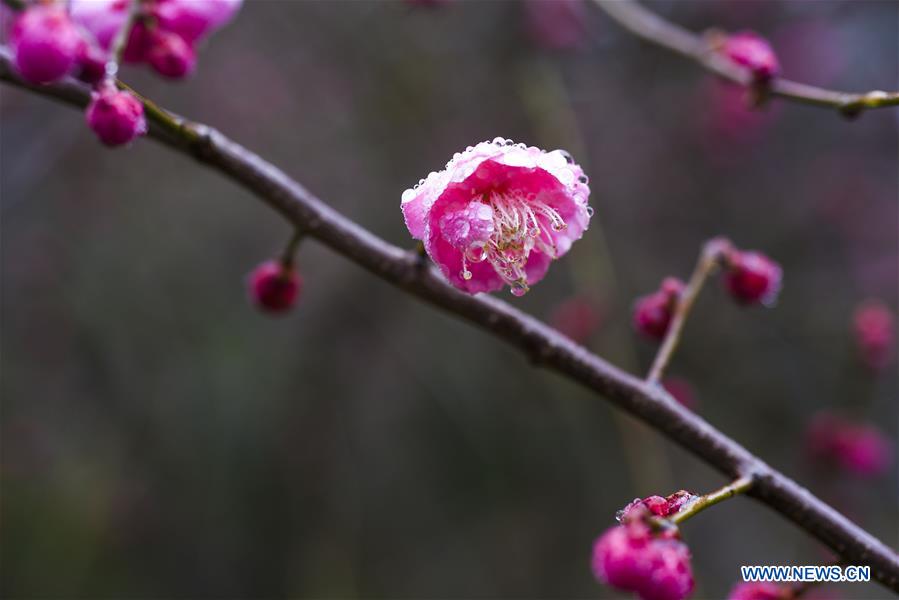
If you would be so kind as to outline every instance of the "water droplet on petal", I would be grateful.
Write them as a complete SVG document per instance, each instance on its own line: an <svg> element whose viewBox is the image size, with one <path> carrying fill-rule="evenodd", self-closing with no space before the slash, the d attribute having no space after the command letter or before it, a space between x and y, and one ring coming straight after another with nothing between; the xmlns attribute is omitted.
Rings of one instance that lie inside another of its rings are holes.
<svg viewBox="0 0 899 600"><path fill-rule="evenodd" d="M586 207L586 212L588 216L588 217L592 217L594 215L594 211L593 207L589 206Z"/></svg>
<svg viewBox="0 0 899 600"><path fill-rule="evenodd" d="M460 272L460 276L466 281L471 280L472 276L472 272L466 269Z"/></svg>
<svg viewBox="0 0 899 600"><path fill-rule="evenodd" d="M586 184L589 182L589 178L585 175L581 175L578 179L581 183Z"/></svg>
<svg viewBox="0 0 899 600"><path fill-rule="evenodd" d="M521 297L525 295L529 290L528 286L523 282L517 281L513 283L510 291L513 295L517 297Z"/></svg>

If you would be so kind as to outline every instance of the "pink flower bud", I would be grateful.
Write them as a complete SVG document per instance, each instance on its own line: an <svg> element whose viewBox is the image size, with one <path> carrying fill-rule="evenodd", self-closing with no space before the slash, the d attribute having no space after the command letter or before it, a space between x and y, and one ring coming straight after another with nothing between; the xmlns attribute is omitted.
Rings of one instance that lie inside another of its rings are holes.
<svg viewBox="0 0 899 600"><path fill-rule="evenodd" d="M251 301L260 309L272 314L284 313L291 309L294 305L301 289L302 282L298 273L293 269L276 260L270 260L257 266L249 276L249 290Z"/></svg>
<svg viewBox="0 0 899 600"><path fill-rule="evenodd" d="M754 304L758 303L771 307L776 301L782 285L782 269L778 264L759 252L746 252L735 250L730 252L727 261L727 271L724 277L725 287L736 301L743 304Z"/></svg>
<svg viewBox="0 0 899 600"><path fill-rule="evenodd" d="M689 550L680 540L664 537L654 537L649 527L638 519L609 529L595 542L591 563L594 576L601 582L624 591L635 592L642 600L683 600L693 591L694 583Z"/></svg>
<svg viewBox="0 0 899 600"><path fill-rule="evenodd" d="M791 591L789 587L769 582L744 582L736 585L731 591L727 600L789 600L792 596Z"/></svg>
<svg viewBox="0 0 899 600"><path fill-rule="evenodd" d="M641 518L647 510L649 514L660 517L667 517L676 513L684 506L697 498L697 496L685 490L680 490L666 497L654 495L642 499L636 498L618 513L619 520L623 521L629 521Z"/></svg>
<svg viewBox="0 0 899 600"><path fill-rule="evenodd" d="M68 74L74 65L83 41L81 35L63 8L50 5L40 5L29 8L23 12L15 22L11 36L12 47L14 52L14 64L19 74L28 81L35 84L53 83Z"/></svg>
<svg viewBox="0 0 899 600"><path fill-rule="evenodd" d="M151 44L147 54L147 60L154 70L163 76L175 79L184 78L193 72L196 62L196 56L193 48L180 36L174 33L162 31L156 31L153 35Z"/></svg>
<svg viewBox="0 0 899 600"><path fill-rule="evenodd" d="M766 82L779 74L780 68L778 59L768 41L754 32L750 31L745 31L728 36L724 42L722 50L729 59L738 65L748 68L757 82Z"/></svg>
<svg viewBox="0 0 899 600"><path fill-rule="evenodd" d="M107 54L95 44L93 42L85 40L80 49L77 60L78 65L77 76L80 80L91 85L97 85L104 77L106 73L106 65L108 58Z"/></svg>
<svg viewBox="0 0 899 600"><path fill-rule="evenodd" d="M577 342L582 344L586 343L599 328L602 322L602 314L596 307L596 302L581 296L577 296L568 299L557 305L550 315L549 321L555 329Z"/></svg>
<svg viewBox="0 0 899 600"><path fill-rule="evenodd" d="M138 136L146 133L147 127L142 103L130 92L118 90L110 84L103 86L92 94L92 100L86 111L86 118L89 126L104 144L111 147L118 146L129 143Z"/></svg>
<svg viewBox="0 0 899 600"><path fill-rule="evenodd" d="M883 302L872 300L864 303L857 308L853 316L853 330L857 349L862 363L870 370L874 372L880 371L889 365L893 354L895 343L895 322L893 313Z"/></svg>
<svg viewBox="0 0 899 600"><path fill-rule="evenodd" d="M666 334L684 286L683 282L676 278L670 277L664 280L659 290L651 294L638 298L634 305L633 318L634 329L647 338L661 340Z"/></svg>

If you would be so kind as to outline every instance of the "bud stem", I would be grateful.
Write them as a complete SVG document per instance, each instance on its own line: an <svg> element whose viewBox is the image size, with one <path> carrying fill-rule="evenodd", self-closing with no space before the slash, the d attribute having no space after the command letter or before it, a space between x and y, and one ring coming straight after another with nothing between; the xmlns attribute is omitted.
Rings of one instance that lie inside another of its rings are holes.
<svg viewBox="0 0 899 600"><path fill-rule="evenodd" d="M679 298L670 324L662 344L656 356L646 379L648 383L658 384L679 343L684 325L694 303L707 279L717 268L731 246L729 240L722 238L713 238L705 243L693 273L686 287Z"/></svg>
<svg viewBox="0 0 899 600"><path fill-rule="evenodd" d="M295 255L298 248L304 237L304 233L298 228L294 232L291 238L285 247L281 257L281 263L284 267L289 268L293 266Z"/></svg>
<svg viewBox="0 0 899 600"><path fill-rule="evenodd" d="M672 523L676 525L688 519L709 507L743 493L749 490L754 482L752 476L744 476L719 489L702 496L688 505L667 519Z"/></svg>
<svg viewBox="0 0 899 600"><path fill-rule="evenodd" d="M130 37L131 32L139 17L142 0L130 0L126 18L121 27L114 38L111 46L109 59L106 65L106 73L108 78L115 79Z"/></svg>

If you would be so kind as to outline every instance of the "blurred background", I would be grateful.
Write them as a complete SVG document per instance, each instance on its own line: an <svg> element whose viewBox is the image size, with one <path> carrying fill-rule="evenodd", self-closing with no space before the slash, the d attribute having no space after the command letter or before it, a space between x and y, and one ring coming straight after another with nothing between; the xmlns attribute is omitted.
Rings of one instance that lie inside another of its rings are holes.
<svg viewBox="0 0 899 600"><path fill-rule="evenodd" d="M531 598L618 597L592 580L588 562L592 542L634 496L716 488L725 481L700 461L616 412L605 401L554 375L533 369L518 352L400 292L310 240L298 260L306 284L295 313L277 320L257 313L245 299L244 274L281 250L291 231L272 211L222 177L146 139L121 152L102 149L75 110L2 85L1 188L2 200L2 408L0 453L0 592L8 598L465 597ZM590 3L551 1L348 2L249 0L235 21L203 47L196 76L184 84L164 82L143 69L125 68L123 79L167 108L213 125L286 170L343 213L395 244L412 247L399 210L400 193L468 145L498 136L571 152L590 177L595 218L584 239L524 299L501 294L522 309L551 321L628 371L645 372L656 348L630 330L631 304L669 275L688 276L703 239L723 233L745 248L761 250L783 264L786 285L775 309L736 307L715 281L702 295L670 372L690 389L701 415L895 547L899 528L896 466L869 478L806 458L803 433L813 415L826 408L876 426L895 441L898 393L895 360L877 374L860 365L852 334L852 313L864 299L879 298L894 312L897 300L897 110L871 111L851 123L826 110L773 101L763 112L747 110L744 95L680 58L632 38ZM840 90L897 89L899 4L878 1L734 2L652 2L649 7L690 28L756 29L771 39L789 78ZM761 504L736 498L685 524L701 598L723 598L745 564L824 564L826 549ZM879 585L822 587L820 598L887 598Z"/></svg>

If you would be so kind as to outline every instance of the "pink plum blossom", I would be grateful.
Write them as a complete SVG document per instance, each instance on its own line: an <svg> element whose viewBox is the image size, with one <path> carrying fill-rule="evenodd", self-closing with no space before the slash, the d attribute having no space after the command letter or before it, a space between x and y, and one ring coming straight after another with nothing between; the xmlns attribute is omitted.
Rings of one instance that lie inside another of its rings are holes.
<svg viewBox="0 0 899 600"><path fill-rule="evenodd" d="M401 204L407 228L413 237L423 241L426 251L452 285L468 293L488 292L510 286L513 294L520 296L544 277L552 260L563 256L587 228L592 212L587 203L589 188L583 171L566 152L559 150L549 152L499 138L469 148L453 157L442 171L432 173L415 187L404 191Z"/></svg>

